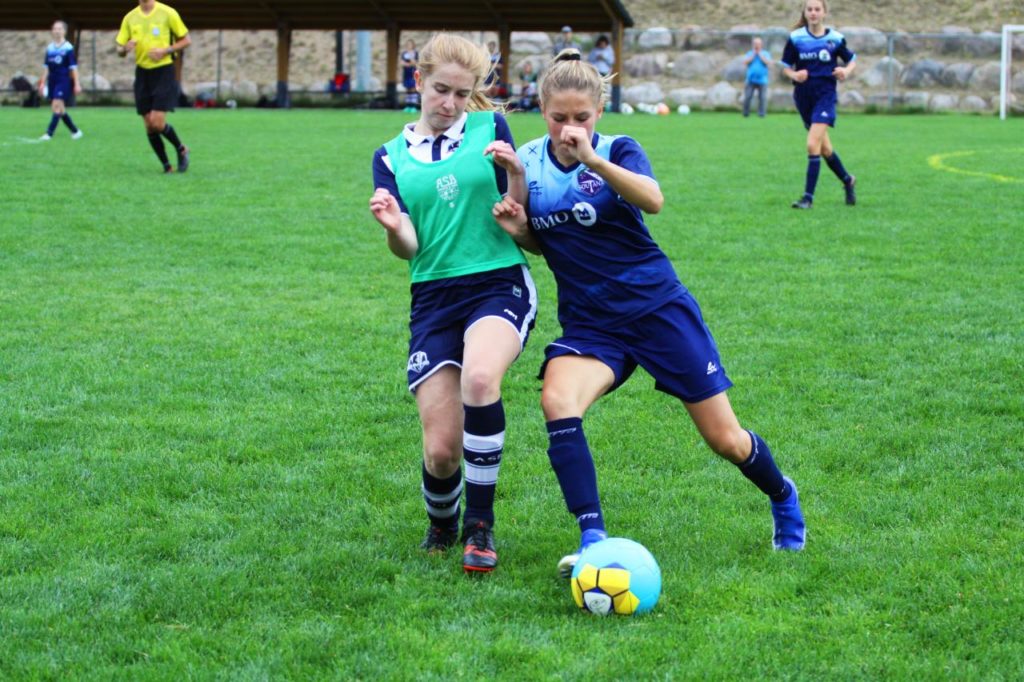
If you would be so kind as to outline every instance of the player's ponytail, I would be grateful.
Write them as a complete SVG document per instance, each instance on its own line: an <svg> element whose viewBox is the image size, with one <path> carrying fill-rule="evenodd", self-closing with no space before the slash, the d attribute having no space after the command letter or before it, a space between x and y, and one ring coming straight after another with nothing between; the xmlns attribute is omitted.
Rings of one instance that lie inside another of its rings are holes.
<svg viewBox="0 0 1024 682"><path fill-rule="evenodd" d="M575 48L566 48L561 51L545 69L540 79L539 90L539 97L542 106L554 93L569 90L573 90L589 94L598 109L603 109L606 85L613 76L602 77L594 65L582 60L580 51Z"/></svg>
<svg viewBox="0 0 1024 682"><path fill-rule="evenodd" d="M791 27L794 29L805 28L808 24L805 13L807 0L804 0L801 8L799 20ZM824 11L827 15L828 9L827 0L818 0L821 4Z"/></svg>
<svg viewBox="0 0 1024 682"><path fill-rule="evenodd" d="M464 38L445 32L440 32L433 35L420 51L418 69L423 78L427 78L443 65L454 63L472 73L476 79L466 107L467 111L487 111L496 110L500 108L486 96L481 87L490 74L493 67L488 53L481 47Z"/></svg>

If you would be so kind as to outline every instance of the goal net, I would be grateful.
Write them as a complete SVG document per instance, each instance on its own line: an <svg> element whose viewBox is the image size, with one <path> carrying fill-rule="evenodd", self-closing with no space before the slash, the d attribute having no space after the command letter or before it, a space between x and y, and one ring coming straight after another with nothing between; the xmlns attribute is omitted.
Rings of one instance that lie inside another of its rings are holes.
<svg viewBox="0 0 1024 682"><path fill-rule="evenodd" d="M1000 85L999 104L1000 118L1005 119L1009 111L1024 111L1024 93L1015 93L1012 66L1015 38L1017 42L1022 42L1017 36L1024 36L1024 25L1015 25L1009 24L1003 26L1002 31L1000 70ZM1024 80L1024 76L1020 76L1017 80Z"/></svg>

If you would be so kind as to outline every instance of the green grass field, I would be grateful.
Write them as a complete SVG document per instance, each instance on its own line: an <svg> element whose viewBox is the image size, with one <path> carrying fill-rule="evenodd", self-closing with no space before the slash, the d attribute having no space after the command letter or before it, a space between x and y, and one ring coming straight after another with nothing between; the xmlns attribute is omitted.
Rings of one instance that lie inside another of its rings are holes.
<svg viewBox="0 0 1024 682"><path fill-rule="evenodd" d="M458 556L425 558L416 547L426 526L419 490L420 433L414 403L405 390L408 296L406 264L390 255L368 209L371 153L407 119L398 113L322 111L181 111L170 118L194 152L190 173L163 177L132 109L75 109L86 137L32 144L49 119L46 110L1 109L0 128L0 678L11 679L842 679L1020 679L1024 665L1024 121L981 117L842 116L832 140L858 182L859 206L844 207L840 185L825 168L812 212L789 209L803 188L804 132L794 114L746 120L734 115L606 116L599 130L631 134L648 148L667 206L648 224L701 304L736 387L729 393L742 422L765 436L783 470L798 481L809 528L807 551L797 555L772 552L767 501L739 473L704 446L680 404L657 392L643 372L592 410L587 421L611 532L647 544L663 568L663 598L647 617L596 619L579 613L553 565L578 539L548 463L536 372L545 344L557 334L554 282L541 260L532 260L543 306L531 342L503 386L510 426L497 500L500 569L483 580L463 577ZM543 134L539 115L510 118L518 142Z"/></svg>

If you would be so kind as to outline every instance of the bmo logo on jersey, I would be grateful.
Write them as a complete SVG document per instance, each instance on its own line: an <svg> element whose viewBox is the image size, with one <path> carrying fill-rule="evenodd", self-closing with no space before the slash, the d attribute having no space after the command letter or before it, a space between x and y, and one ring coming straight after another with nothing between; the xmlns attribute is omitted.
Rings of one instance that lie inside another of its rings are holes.
<svg viewBox="0 0 1024 682"><path fill-rule="evenodd" d="M827 48L823 48L817 52L801 52L799 55L800 59L804 61L818 60L824 62L831 61L832 57L831 53Z"/></svg>
<svg viewBox="0 0 1024 682"><path fill-rule="evenodd" d="M573 207L572 211L573 215L579 224L585 227L591 227L597 222L597 213L595 208L590 204L586 202L578 202Z"/></svg>

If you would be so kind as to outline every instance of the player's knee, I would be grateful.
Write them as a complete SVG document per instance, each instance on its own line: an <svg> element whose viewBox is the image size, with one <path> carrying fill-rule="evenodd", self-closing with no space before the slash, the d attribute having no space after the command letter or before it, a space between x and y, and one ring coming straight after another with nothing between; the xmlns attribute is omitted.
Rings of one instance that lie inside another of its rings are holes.
<svg viewBox="0 0 1024 682"><path fill-rule="evenodd" d="M461 444L449 438L434 438L424 437L424 458L428 471L435 475L443 478L451 475L460 466L462 454Z"/></svg>
<svg viewBox="0 0 1024 682"><path fill-rule="evenodd" d="M744 461L749 454L750 448L749 435L742 429L723 428L705 434L705 439L711 449L717 454L730 461L738 463Z"/></svg>
<svg viewBox="0 0 1024 682"><path fill-rule="evenodd" d="M501 375L490 367L464 367L462 371L461 384L464 401L475 405L489 404L500 398Z"/></svg>
<svg viewBox="0 0 1024 682"><path fill-rule="evenodd" d="M579 416L579 405L573 393L556 384L545 383L541 397L541 404L543 412L547 421Z"/></svg>

